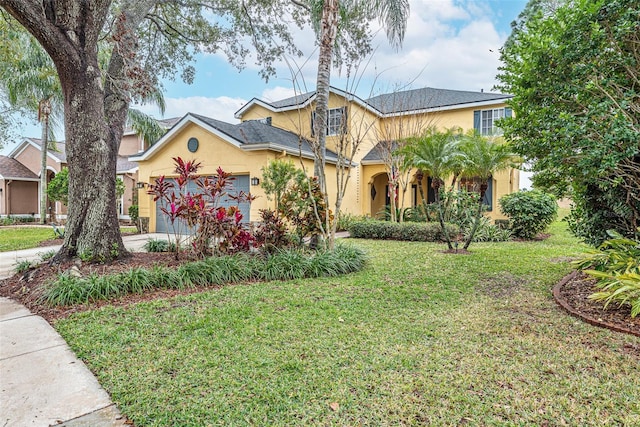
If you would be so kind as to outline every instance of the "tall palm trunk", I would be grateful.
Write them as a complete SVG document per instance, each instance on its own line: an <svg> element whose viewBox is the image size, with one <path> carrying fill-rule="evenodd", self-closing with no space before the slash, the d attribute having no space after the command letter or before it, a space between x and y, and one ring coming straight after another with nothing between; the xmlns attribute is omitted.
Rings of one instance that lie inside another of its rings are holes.
<svg viewBox="0 0 640 427"><path fill-rule="evenodd" d="M339 0L325 0L323 6L321 25L320 44L316 88L316 104L314 126L315 139L314 150L314 174L318 179L319 186L326 206L329 207L329 202L326 183L326 131L328 112L328 106L333 47L336 39L338 24L338 14ZM333 236L327 236L331 229L329 209L324 218L319 218L322 223L325 237L329 237L327 242L331 249L334 241Z"/></svg>
<svg viewBox="0 0 640 427"><path fill-rule="evenodd" d="M51 107L50 98L40 100L39 105L38 118L42 125L42 133L41 142L42 146L41 157L41 165L40 188L41 192L40 197L40 224L46 224L47 208L47 161L48 147L49 125L49 118L51 111Z"/></svg>

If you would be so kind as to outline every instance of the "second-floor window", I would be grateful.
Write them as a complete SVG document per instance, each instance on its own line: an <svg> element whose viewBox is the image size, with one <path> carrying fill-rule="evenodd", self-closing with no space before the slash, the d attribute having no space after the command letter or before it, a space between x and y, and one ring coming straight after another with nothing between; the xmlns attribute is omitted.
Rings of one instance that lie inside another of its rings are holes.
<svg viewBox="0 0 640 427"><path fill-rule="evenodd" d="M344 106L339 108L331 109L328 111L327 120L325 131L327 136L333 136L338 135L344 131L344 127L346 124L346 112ZM316 115L314 110L311 119L311 130L312 136L315 132L315 119Z"/></svg>
<svg viewBox="0 0 640 427"><path fill-rule="evenodd" d="M506 117L511 117L512 113L512 109L507 107L508 108L503 108L480 110L474 111L474 128L482 135L502 135L502 130L497 125L497 121Z"/></svg>

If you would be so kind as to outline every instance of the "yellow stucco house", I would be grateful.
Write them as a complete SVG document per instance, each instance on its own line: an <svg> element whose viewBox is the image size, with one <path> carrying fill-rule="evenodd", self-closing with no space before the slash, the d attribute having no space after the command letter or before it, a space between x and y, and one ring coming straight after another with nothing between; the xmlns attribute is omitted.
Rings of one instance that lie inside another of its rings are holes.
<svg viewBox="0 0 640 427"><path fill-rule="evenodd" d="M327 184L331 205L335 201L337 146L346 141L351 148L357 142L357 149L353 155L350 178L341 210L353 214L375 216L388 202L388 181L389 163L385 156L386 141L393 141L420 134L426 127L476 129L484 135L499 133L495 120L512 115L506 103L512 96L502 94L427 88L384 94L364 100L352 94L333 88L330 93L327 126ZM202 162L200 173L213 175L219 166L236 177L234 187L257 196L253 204L241 206L246 221L258 221L259 210L273 206L260 187L261 171L271 160L286 158L305 168L310 175L313 170L313 156L307 141L312 138L315 101L315 91L274 102L253 99L235 113L241 123L231 124L192 113L185 115L163 137L147 150L128 159L139 164L139 179L143 186L164 175L168 178L175 176L173 157ZM501 218L496 202L501 196L519 190L519 170L511 169L497 173L492 178L485 199L491 219ZM167 230L159 208L142 188L139 194L139 217L149 219L149 230L159 232ZM413 171L406 174L405 208L422 203ZM474 189L474 179L467 179L458 184L470 189ZM425 198L429 193L429 180L426 176L422 181Z"/></svg>

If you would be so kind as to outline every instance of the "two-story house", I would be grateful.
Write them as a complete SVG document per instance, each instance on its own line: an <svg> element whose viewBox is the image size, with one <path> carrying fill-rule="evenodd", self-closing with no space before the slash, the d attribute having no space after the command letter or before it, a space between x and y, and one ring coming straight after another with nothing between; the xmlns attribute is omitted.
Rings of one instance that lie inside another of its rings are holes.
<svg viewBox="0 0 640 427"><path fill-rule="evenodd" d="M336 146L344 135L358 142L358 150L353 154L351 176L341 209L352 214L375 216L388 203L388 163L381 154L380 144L417 135L429 126L440 128L460 127L465 130L476 129L484 135L497 133L496 120L511 115L511 109L505 104L511 95L427 88L384 94L364 100L352 94L332 88L329 100L329 113L326 126L327 144L327 185L331 203L335 200L336 176ZM253 99L235 113L241 123L231 124L192 113L185 115L163 137L147 150L129 158L139 164L139 178L142 185L151 183L160 176L175 177L173 158L194 159L202 163L201 174L212 175L219 166L236 177L234 187L258 197L251 205L241 206L246 221L259 220L259 209L273 207L260 187L261 169L274 159L287 158L300 165L311 175L313 170L313 156L307 141L313 137L315 91L274 102ZM502 217L495 208L498 197L518 190L519 170L513 169L494 174L486 199L490 209L489 215L495 219ZM149 231L164 232L168 226L162 219L161 207L142 189L139 195L140 216L149 218ZM410 205L421 203L416 178L410 173ZM424 195L428 194L429 179L425 177L420 183L424 186ZM468 179L460 184L472 190L474 182Z"/></svg>

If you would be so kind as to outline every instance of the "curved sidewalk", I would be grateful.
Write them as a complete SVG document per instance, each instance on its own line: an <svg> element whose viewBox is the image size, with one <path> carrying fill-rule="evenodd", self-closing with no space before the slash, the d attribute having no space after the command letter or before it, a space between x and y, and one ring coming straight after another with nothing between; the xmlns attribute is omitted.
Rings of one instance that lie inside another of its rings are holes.
<svg viewBox="0 0 640 427"><path fill-rule="evenodd" d="M7 298L0 298L0 426L37 426L98 427L125 426L125 422L109 396L83 362L78 359L62 338L42 317L34 315L23 306ZM18 262L39 260L42 254L52 250L58 250L60 246L53 246L0 253L0 278L9 277ZM123 237L126 247L133 251L140 250L149 238L162 238L162 235L132 235Z"/></svg>

